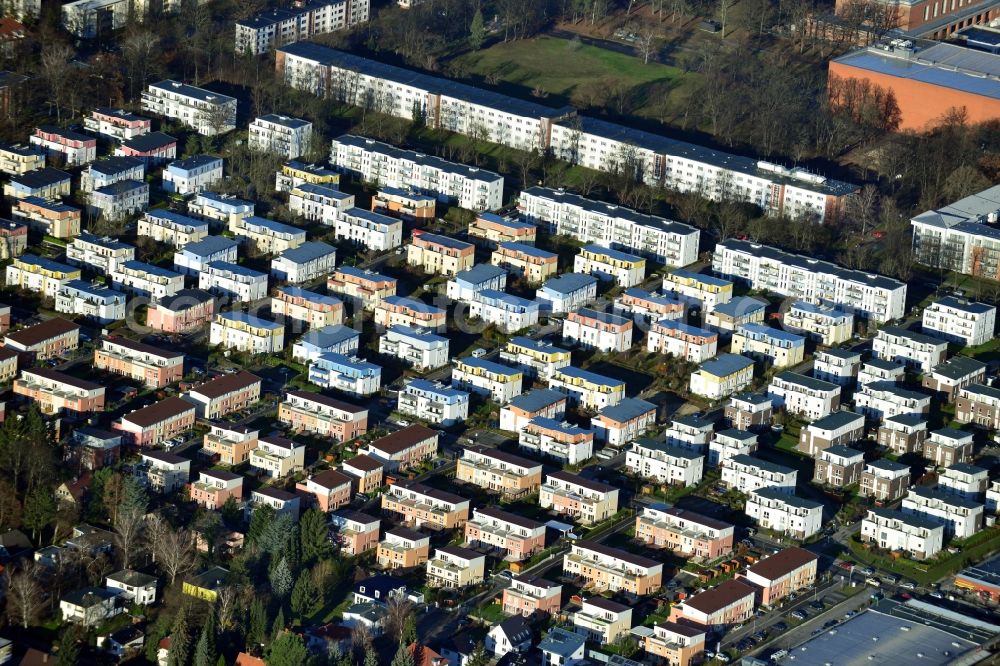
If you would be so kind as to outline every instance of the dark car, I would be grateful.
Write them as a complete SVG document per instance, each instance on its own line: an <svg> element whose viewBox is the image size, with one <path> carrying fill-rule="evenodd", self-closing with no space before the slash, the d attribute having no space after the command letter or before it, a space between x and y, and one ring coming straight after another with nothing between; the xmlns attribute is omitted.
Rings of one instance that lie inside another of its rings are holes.
<svg viewBox="0 0 1000 666"><path fill-rule="evenodd" d="M772 626L774 630L780 632L787 630L788 626L785 622L779 622Z"/></svg>
<svg viewBox="0 0 1000 666"><path fill-rule="evenodd" d="M812 608L816 609L817 610L822 610L826 607L822 601L815 601L810 604Z"/></svg>

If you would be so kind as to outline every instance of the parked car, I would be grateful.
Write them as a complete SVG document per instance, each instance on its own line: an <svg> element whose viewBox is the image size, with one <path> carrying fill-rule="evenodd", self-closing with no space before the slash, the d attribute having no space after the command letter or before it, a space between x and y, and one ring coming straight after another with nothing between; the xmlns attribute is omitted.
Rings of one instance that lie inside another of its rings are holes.
<svg viewBox="0 0 1000 666"><path fill-rule="evenodd" d="M807 616L806 613L801 610L796 610L791 613L792 617L801 621L806 619Z"/></svg>
<svg viewBox="0 0 1000 666"><path fill-rule="evenodd" d="M825 604L821 601L818 600L811 603L811 607L817 610L822 610L825 608Z"/></svg>
<svg viewBox="0 0 1000 666"><path fill-rule="evenodd" d="M874 570L870 567L864 567L859 569L859 573L866 576L871 576L874 574Z"/></svg>
<svg viewBox="0 0 1000 666"><path fill-rule="evenodd" d="M877 578L869 576L865 581L866 584L877 588L881 586L881 581Z"/></svg>
<svg viewBox="0 0 1000 666"><path fill-rule="evenodd" d="M899 588L910 590L916 590L916 584L911 581L905 581L899 584Z"/></svg>
<svg viewBox="0 0 1000 666"><path fill-rule="evenodd" d="M784 632L788 627L785 622L779 622L774 624L772 628L778 632Z"/></svg>

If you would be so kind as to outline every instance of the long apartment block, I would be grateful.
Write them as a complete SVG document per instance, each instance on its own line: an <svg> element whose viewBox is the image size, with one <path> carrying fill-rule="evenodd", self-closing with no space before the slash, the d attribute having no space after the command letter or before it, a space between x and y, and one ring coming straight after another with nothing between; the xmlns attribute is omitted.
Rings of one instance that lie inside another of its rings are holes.
<svg viewBox="0 0 1000 666"><path fill-rule="evenodd" d="M510 499L529 495L538 491L542 481L542 464L490 447L478 445L463 449L462 455L456 463L456 479L498 494L505 498Z"/></svg>
<svg viewBox="0 0 1000 666"><path fill-rule="evenodd" d="M102 339L100 348L95 351L94 368L121 375L141 382L148 387L161 388L182 378L183 374L184 356L181 352L169 351L121 337L114 336Z"/></svg>
<svg viewBox="0 0 1000 666"><path fill-rule="evenodd" d="M577 541L572 544L570 552L563 556L563 573L581 577L591 589L615 592L623 591L639 596L643 596L654 592L661 586L663 566L660 562L619 549L606 546L590 541Z"/></svg>
<svg viewBox="0 0 1000 666"><path fill-rule="evenodd" d="M463 527L469 517L469 500L448 492L437 490L416 482L408 481L399 481L389 487L388 492L383 495L381 505L383 513L396 517L400 520L418 527L425 526L434 529L450 529Z"/></svg>

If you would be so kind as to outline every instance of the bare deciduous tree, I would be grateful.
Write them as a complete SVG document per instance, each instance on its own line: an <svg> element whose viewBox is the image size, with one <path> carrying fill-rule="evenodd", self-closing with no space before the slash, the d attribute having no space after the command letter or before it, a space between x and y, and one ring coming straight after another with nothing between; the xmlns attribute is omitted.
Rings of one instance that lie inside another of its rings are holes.
<svg viewBox="0 0 1000 666"><path fill-rule="evenodd" d="M39 572L37 565L31 564L25 567L11 572L8 577L7 598L7 611L10 622L26 629L38 618L44 602L42 596L43 590L38 578Z"/></svg>
<svg viewBox="0 0 1000 666"><path fill-rule="evenodd" d="M155 541L151 543L153 553L159 567L169 579L172 586L178 577L194 567L196 559L193 534L185 528L175 529L168 526L160 530Z"/></svg>
<svg viewBox="0 0 1000 666"><path fill-rule="evenodd" d="M406 598L394 597L387 603L386 629L389 635L394 641L399 641L401 635L407 618L415 612L414 604Z"/></svg>

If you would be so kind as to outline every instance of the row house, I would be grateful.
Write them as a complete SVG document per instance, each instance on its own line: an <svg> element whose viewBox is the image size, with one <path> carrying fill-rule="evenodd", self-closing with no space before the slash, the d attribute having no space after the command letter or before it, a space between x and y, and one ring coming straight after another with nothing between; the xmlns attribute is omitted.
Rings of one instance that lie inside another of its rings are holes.
<svg viewBox="0 0 1000 666"><path fill-rule="evenodd" d="M706 632L695 627L667 621L657 624L648 633L643 636L643 648L647 654L671 664L679 666L693 666L705 651Z"/></svg>
<svg viewBox="0 0 1000 666"><path fill-rule="evenodd" d="M188 243L174 253L173 262L174 270L185 275L196 277L212 262L221 262L235 265L238 261L238 254L239 244L236 240L221 236L210 235L200 240Z"/></svg>
<svg viewBox="0 0 1000 666"><path fill-rule="evenodd" d="M292 284L301 284L329 274L334 269L336 260L336 248L326 243L317 241L308 241L300 244L296 247L284 249L271 261L270 274L278 280L286 281Z"/></svg>
<svg viewBox="0 0 1000 666"><path fill-rule="evenodd" d="M859 482L862 472L864 457L862 452L847 446L835 445L822 450L816 460L813 482L838 487L845 487Z"/></svg>
<svg viewBox="0 0 1000 666"><path fill-rule="evenodd" d="M186 333L198 329L212 321L216 312L216 298L207 292L195 289L181 289L173 295L162 298L148 306L146 325L151 329L170 334Z"/></svg>
<svg viewBox="0 0 1000 666"><path fill-rule="evenodd" d="M565 423L542 417L533 419L520 431L518 442L520 449L559 461L562 465L576 465L590 459L593 455L594 432Z"/></svg>
<svg viewBox="0 0 1000 666"><path fill-rule="evenodd" d="M195 406L187 401L177 397L169 397L151 405L134 410L122 416L113 426L117 430L122 431L124 439L133 446L140 448L151 448L186 432L194 426L196 417Z"/></svg>
<svg viewBox="0 0 1000 666"><path fill-rule="evenodd" d="M187 244L201 240L207 237L209 232L209 226L207 222L183 215L170 210L161 210L157 209L146 213L138 222L137 235L141 237L148 237L154 241L183 248Z"/></svg>
<svg viewBox="0 0 1000 666"><path fill-rule="evenodd" d="M539 320L540 308L539 304L533 301L492 289L487 289L476 293L473 299L469 304L468 314L470 318L478 319L487 324L492 325L504 333L513 333L537 324Z"/></svg>
<svg viewBox="0 0 1000 666"><path fill-rule="evenodd" d="M306 324L309 328L322 328L328 326L342 325L344 317L344 307L342 302L336 298L294 286L284 286L278 288L271 300L271 315L277 317L283 317Z"/></svg>
<svg viewBox="0 0 1000 666"><path fill-rule="evenodd" d="M929 394L900 387L890 383L877 382L868 385L856 392L854 396L855 408L869 419L877 421L899 415L920 415L929 413L931 398Z"/></svg>
<svg viewBox="0 0 1000 666"><path fill-rule="evenodd" d="M797 449L812 458L817 458L822 451L833 446L846 446L858 441L864 437L865 419L863 415L844 410L840 410L829 414L808 424L801 428L799 441Z"/></svg>
<svg viewBox="0 0 1000 666"><path fill-rule="evenodd" d="M196 155L172 162L166 166L162 173L162 188L165 192L188 195L208 190L214 186L223 179L223 158L206 155Z"/></svg>
<svg viewBox="0 0 1000 666"><path fill-rule="evenodd" d="M214 315L209 330L209 344L253 354L273 354L284 350L284 327L280 324L262 319L242 312L224 312Z"/></svg>
<svg viewBox="0 0 1000 666"><path fill-rule="evenodd" d="M688 449L700 454L705 454L713 437L715 425L713 421L695 414L679 416L674 416L668 428L664 433L664 441L669 444Z"/></svg>
<svg viewBox="0 0 1000 666"><path fill-rule="evenodd" d="M506 289L507 281L507 273L504 269L488 264L476 264L472 268L458 272L446 285L446 294L448 298L458 301L470 302L474 301L477 294L483 291L490 290L502 292Z"/></svg>
<svg viewBox="0 0 1000 666"><path fill-rule="evenodd" d="M140 181L126 180L96 189L89 194L87 209L92 219L98 219L118 221L146 210L149 205L150 188L148 184Z"/></svg>
<svg viewBox="0 0 1000 666"><path fill-rule="evenodd" d="M612 447L621 447L633 441L644 434L656 424L656 415L657 409L654 404L638 398L626 398L615 405L605 407L598 411L597 415L591 418L590 425L594 432L596 440Z"/></svg>
<svg viewBox="0 0 1000 666"><path fill-rule="evenodd" d="M293 431L307 433L341 442L349 441L366 433L368 422L368 410L318 393L301 391L289 391L278 409L278 420Z"/></svg>
<svg viewBox="0 0 1000 666"><path fill-rule="evenodd" d="M426 579L428 587L440 587L456 589L481 584L485 579L485 556L473 550L456 546L444 546L436 549L433 558L429 559L426 565L427 575Z"/></svg>
<svg viewBox="0 0 1000 666"><path fill-rule="evenodd" d="M409 469L417 466L423 461L432 459L438 452L439 431L418 424L414 424L375 440L369 443L366 453L383 463L386 470L394 472L401 469Z"/></svg>
<svg viewBox="0 0 1000 666"><path fill-rule="evenodd" d="M632 607L600 596L581 599L581 609L571 613L572 623L576 633L585 636L587 640L602 645L613 645L628 634L632 627Z"/></svg>
<svg viewBox="0 0 1000 666"><path fill-rule="evenodd" d="M593 276L576 273L566 273L549 279L535 292L536 299L544 311L556 314L573 312L588 305L596 300L598 280Z"/></svg>
<svg viewBox="0 0 1000 666"><path fill-rule="evenodd" d="M184 373L184 353L166 350L118 336L111 336L101 339L100 348L95 350L93 368L121 375L140 382L150 388L161 388L180 380Z"/></svg>
<svg viewBox="0 0 1000 666"><path fill-rule="evenodd" d="M502 551L504 559L510 561L522 561L545 548L546 525L494 507L476 508L472 516L466 524L464 536L465 542L476 547L485 547Z"/></svg>
<svg viewBox="0 0 1000 666"><path fill-rule="evenodd" d="M1000 510L1000 481L992 481L985 495L985 510L991 515L996 515Z"/></svg>
<svg viewBox="0 0 1000 666"><path fill-rule="evenodd" d="M351 266L339 266L327 280L327 288L329 292L340 296L359 304L364 310L373 310L385 297L397 295L397 279Z"/></svg>
<svg viewBox="0 0 1000 666"><path fill-rule="evenodd" d="M793 494L796 486L797 474L796 470L764 460L743 455L737 455L721 464L721 483L726 487L747 494L755 490L768 487L780 489L787 494Z"/></svg>
<svg viewBox="0 0 1000 666"><path fill-rule="evenodd" d="M141 105L143 111L175 120L194 129L200 134L208 136L225 133L234 129L237 115L237 99L225 95L172 80L165 80L160 82L150 84L141 95Z"/></svg>
<svg viewBox="0 0 1000 666"><path fill-rule="evenodd" d="M591 525L611 517L618 512L619 489L604 483L583 478L582 476L563 471L557 471L546 475L545 483L541 487L539 493L539 506L560 515L568 516L582 525Z"/></svg>
<svg viewBox="0 0 1000 666"><path fill-rule="evenodd" d="M354 195L341 191L336 183L329 184L309 183L300 183L290 190L288 204L290 212L311 222L319 222L328 226L335 226L337 221L343 213L349 210L360 210L355 208L355 199Z"/></svg>
<svg viewBox="0 0 1000 666"><path fill-rule="evenodd" d="M447 328L447 314L445 310L425 303L415 298L392 295L387 295L375 306L374 315L374 320L377 325L387 328L394 326L404 326L424 329L435 332L444 333Z"/></svg>
<svg viewBox="0 0 1000 666"><path fill-rule="evenodd" d="M430 552L430 537L418 531L403 527L397 527L386 531L384 539L377 544L376 561L380 567L387 570L400 569L408 569L423 565L429 560Z"/></svg>
<svg viewBox="0 0 1000 666"><path fill-rule="evenodd" d="M127 299L125 294L105 287L96 282L88 283L81 280L72 280L60 288L55 299L55 310L62 313L66 313L85 317L97 323L105 325L125 319Z"/></svg>
<svg viewBox="0 0 1000 666"><path fill-rule="evenodd" d="M240 220L254 216L255 210L255 202L240 199L232 195L228 195L211 192L199 192L187 206L188 214L207 221L214 227L220 226L230 228L237 226Z"/></svg>
<svg viewBox="0 0 1000 666"><path fill-rule="evenodd" d="M248 302L266 298L268 293L268 275L264 273L233 263L225 261L211 261L203 266L201 271L198 275L198 288L213 294L224 297L236 302Z"/></svg>
<svg viewBox="0 0 1000 666"><path fill-rule="evenodd" d="M528 220L544 224L552 235L568 235L580 241L609 247L614 246L626 251L651 258L668 266L686 266L698 260L699 230L686 224L655 216L643 214L627 208L591 199L565 191L536 186L523 190L518 197L518 210Z"/></svg>
<svg viewBox="0 0 1000 666"><path fill-rule="evenodd" d="M719 336L717 332L712 331L687 324L675 319L662 319L653 323L647 333L646 347L648 352L668 354L679 357L693 363L700 363L716 356L718 352L718 346Z"/></svg>
<svg viewBox="0 0 1000 666"><path fill-rule="evenodd" d="M505 218L490 212L482 212L476 216L475 220L469 224L468 236L473 242L477 242L491 249L497 249L502 243L513 243L533 246L537 238L537 226L531 223L509 218Z"/></svg>
<svg viewBox="0 0 1000 666"><path fill-rule="evenodd" d="M6 259L19 256L26 251L28 244L28 234L29 226L26 222L14 221L0 220L0 259Z"/></svg>
<svg viewBox="0 0 1000 666"><path fill-rule="evenodd" d="M475 245L441 235L429 233L419 230L414 230L411 242L407 247L407 265L419 267L425 273L452 276L469 269L473 266L475 259L474 255Z"/></svg>
<svg viewBox="0 0 1000 666"><path fill-rule="evenodd" d="M624 288L634 287L641 284L645 280L646 262L644 258L615 249L594 244L583 245L574 259L573 272L592 275L603 281L610 281Z"/></svg>
<svg viewBox="0 0 1000 666"><path fill-rule="evenodd" d="M928 435L928 424L923 415L910 413L892 416L883 420L877 432L877 443L895 455L900 456L910 453L921 453L923 449L923 444Z"/></svg>
<svg viewBox="0 0 1000 666"><path fill-rule="evenodd" d="M384 466L382 462L365 454L359 454L350 459L343 462L341 467L342 471L353 477L355 492L368 495L376 492L384 483Z"/></svg>
<svg viewBox="0 0 1000 666"><path fill-rule="evenodd" d="M360 334L356 329L343 325L336 325L308 331L293 347L293 358L302 363L308 363L325 353L337 353L346 356L353 356L358 354Z"/></svg>
<svg viewBox="0 0 1000 666"><path fill-rule="evenodd" d="M35 292L51 298L55 298L59 290L72 280L79 280L82 272L77 268L45 258L28 254L16 258L7 266L5 274L5 282L7 286Z"/></svg>
<svg viewBox="0 0 1000 666"><path fill-rule="evenodd" d="M758 435L752 431L730 428L714 432L708 446L707 461L709 465L719 466L725 461L738 455L752 456L759 449Z"/></svg>
<svg viewBox="0 0 1000 666"><path fill-rule="evenodd" d="M334 540L341 553L350 556L357 556L376 548L379 542L380 519L360 512L348 510L341 510L332 513L330 517L331 523L335 530Z"/></svg>
<svg viewBox="0 0 1000 666"><path fill-rule="evenodd" d="M973 434L948 427L929 432L928 437L924 443L923 457L934 466L947 467L957 463L963 463L971 460L973 453Z"/></svg>
<svg viewBox="0 0 1000 666"><path fill-rule="evenodd" d="M742 579L760 590L759 603L764 606L773 607L791 595L806 589L815 584L817 578L818 556L806 549L791 546L763 559L747 569Z"/></svg>
<svg viewBox="0 0 1000 666"><path fill-rule="evenodd" d="M71 178L69 173L49 167L44 167L13 176L4 185L3 192L5 197L15 200L34 198L49 201L57 201L71 194Z"/></svg>
<svg viewBox="0 0 1000 666"><path fill-rule="evenodd" d="M885 502L893 502L905 494L910 484L910 467L905 464L883 458L866 463L860 479L859 492L862 496L871 497L878 501Z"/></svg>
<svg viewBox="0 0 1000 666"><path fill-rule="evenodd" d="M854 327L854 315L836 307L802 301L795 301L787 312L783 314L782 324L785 329L793 333L807 337L818 344L830 347L849 341L853 337Z"/></svg>
<svg viewBox="0 0 1000 666"><path fill-rule="evenodd" d="M757 526L799 540L807 539L820 531L823 527L823 504L787 493L783 488L758 488L747 495L746 502L743 509L747 516L752 519Z"/></svg>
<svg viewBox="0 0 1000 666"><path fill-rule="evenodd" d="M336 390L357 397L369 396L379 391L381 384L381 367L358 358L334 353L324 353L313 359L308 365L308 380L312 383L324 388Z"/></svg>
<svg viewBox="0 0 1000 666"><path fill-rule="evenodd" d="M713 257L712 269L716 274L748 283L751 288L813 302L825 302L879 324L890 320L903 318L905 314L906 284L897 280L866 272L846 269L832 263L805 256L788 253L775 248L743 240L727 239L717 244Z"/></svg>
<svg viewBox="0 0 1000 666"><path fill-rule="evenodd" d="M508 364L523 368L526 375L542 380L548 380L557 370L569 366L571 362L571 352L549 343L522 336L516 336L508 340L504 348L500 353L500 360Z"/></svg>
<svg viewBox="0 0 1000 666"><path fill-rule="evenodd" d="M725 353L715 357L701 362L696 370L690 375L689 388L692 393L714 400L720 399L742 390L750 384L753 378L754 368L754 362L750 359L743 356L729 353Z"/></svg>
<svg viewBox="0 0 1000 666"><path fill-rule="evenodd" d="M0 383L5 385L13 381L18 372L19 356L18 352L6 347L0 347ZM6 404L4 407L4 415L6 410Z"/></svg>
<svg viewBox="0 0 1000 666"><path fill-rule="evenodd" d="M743 393L732 396L727 402L724 411L724 417L733 428L744 430L756 431L770 426L773 409L773 401L769 396L763 393Z"/></svg>
<svg viewBox="0 0 1000 666"><path fill-rule="evenodd" d="M10 175L22 175L27 172L46 167L46 151L30 145L26 146L22 144L0 144L0 172Z"/></svg>
<svg viewBox="0 0 1000 666"><path fill-rule="evenodd" d="M451 379L453 387L483 395L502 405L507 403L514 397L522 393L523 373L519 370L480 358L466 357L455 361Z"/></svg>
<svg viewBox="0 0 1000 666"><path fill-rule="evenodd" d="M939 394L943 394L947 402L954 402L960 390L967 386L984 383L986 375L987 364L968 357L959 355L934 366L931 370L923 375L921 384L923 388Z"/></svg>
<svg viewBox="0 0 1000 666"><path fill-rule="evenodd" d="M297 247L306 242L306 230L272 220L252 215L247 217L231 220L228 229L245 243L251 245L261 254L277 254Z"/></svg>
<svg viewBox="0 0 1000 666"><path fill-rule="evenodd" d="M709 562L729 554L733 549L735 529L733 525L686 510L661 504L645 505L641 513L636 517L635 530L635 538L648 545L668 549L683 557L696 557Z"/></svg>
<svg viewBox="0 0 1000 666"><path fill-rule="evenodd" d="M762 299L746 296L737 296L725 303L720 304L703 315L703 322L706 327L718 331L723 335L727 337L733 333L741 326L751 324L763 324L768 303Z"/></svg>
<svg viewBox="0 0 1000 666"><path fill-rule="evenodd" d="M592 541L580 540L572 543L570 551L563 556L563 574L582 578L585 582L585 586L595 590L606 590L612 592L623 592L638 596L644 596L654 593L662 584L663 564L649 558L633 554L627 551L602 545Z"/></svg>
<svg viewBox="0 0 1000 666"><path fill-rule="evenodd" d="M1000 429L1000 389L984 384L973 384L959 390L955 410L955 417L957 421L983 426L992 430Z"/></svg>
<svg viewBox="0 0 1000 666"><path fill-rule="evenodd" d="M45 368L22 369L20 377L13 382L13 393L36 403L43 414L51 415L65 412L79 415L104 411L105 403L105 386L96 383L80 379L64 373Z"/></svg>
<svg viewBox="0 0 1000 666"><path fill-rule="evenodd" d="M923 310L921 331L930 336L972 347L982 345L993 339L995 330L997 307L982 303L972 302L953 296L947 296L930 304Z"/></svg>
<svg viewBox="0 0 1000 666"><path fill-rule="evenodd" d="M379 212L390 217L413 223L435 219L437 202L434 196L418 193L408 189L389 187L381 187L372 198L371 207L372 212Z"/></svg>
<svg viewBox="0 0 1000 666"><path fill-rule="evenodd" d="M203 438L203 451L214 457L218 455L218 461L222 464L232 466L239 465L249 460L251 451L257 447L259 438L259 431L248 426L229 423L211 423Z"/></svg>
<svg viewBox="0 0 1000 666"><path fill-rule="evenodd" d="M180 274L154 265L139 261L127 261L118 265L109 274L110 281L115 288L139 296L144 296L154 300L162 299L179 293L184 287L184 276Z"/></svg>
<svg viewBox="0 0 1000 666"><path fill-rule="evenodd" d="M165 133L157 131L149 132L123 140L113 153L117 156L134 157L141 160L149 167L155 166L176 159L177 153L177 139Z"/></svg>
<svg viewBox="0 0 1000 666"><path fill-rule="evenodd" d="M305 446L283 437L273 436L260 438L255 448L250 451L249 464L251 469L271 479L282 479L304 469Z"/></svg>
<svg viewBox="0 0 1000 666"><path fill-rule="evenodd" d="M449 360L449 342L448 338L424 331L424 329L398 325L393 325L386 330L384 335L380 336L378 352L383 355L399 359L404 363L420 371L435 369L448 364Z"/></svg>
<svg viewBox="0 0 1000 666"><path fill-rule="evenodd" d="M783 407L787 412L813 420L819 419L837 410L840 406L841 392L840 386L798 373L785 370L774 377L768 387L767 391L775 407Z"/></svg>
<svg viewBox="0 0 1000 666"><path fill-rule="evenodd" d="M96 272L107 275L122 263L135 260L136 247L109 237L101 237L85 231L76 235L66 248L66 262L75 266L86 267Z"/></svg>
<svg viewBox="0 0 1000 666"><path fill-rule="evenodd" d="M340 211L335 215L333 224L336 238L345 240L366 250L379 252L386 251L399 247L402 243L403 231L403 222L394 218L375 211L369 211L354 207L349 207Z"/></svg>
<svg viewBox="0 0 1000 666"><path fill-rule="evenodd" d="M879 548L890 551L900 551L917 560L931 559L942 550L944 539L944 526L940 524L919 516L905 514L899 511L880 508L869 508L866 516L863 520L860 534L862 542L875 544Z"/></svg>
<svg viewBox="0 0 1000 666"><path fill-rule="evenodd" d="M605 376L571 366L567 366L557 370L548 381L548 387L565 394L570 402L577 404L585 409L598 410L619 404L625 397L626 381Z"/></svg>
<svg viewBox="0 0 1000 666"><path fill-rule="evenodd" d="M14 351L26 354L31 354L36 361L43 361L63 354L79 347L80 326L63 318L56 317L13 332L8 332L4 339L4 346Z"/></svg>
<svg viewBox="0 0 1000 666"><path fill-rule="evenodd" d="M520 615L524 617L530 617L536 612L544 615L553 616L557 615L562 606L562 586L542 578L528 574L519 574L511 578L510 585L504 588L501 605L503 612L507 615Z"/></svg>
<svg viewBox="0 0 1000 666"><path fill-rule="evenodd" d="M189 482L191 461L175 454L164 451L157 451L153 450L141 452L141 463L133 468L137 478L154 492L164 494L171 493L184 487Z"/></svg>
<svg viewBox="0 0 1000 666"><path fill-rule="evenodd" d="M84 129L113 140L121 142L151 132L151 120L121 109L117 109L109 107L98 107L84 118Z"/></svg>
<svg viewBox="0 0 1000 666"><path fill-rule="evenodd" d="M670 296L658 295L637 287L627 289L614 300L613 309L615 313L624 316L630 316L634 319L641 318L648 324L665 320L684 320L687 307L683 302Z"/></svg>
<svg viewBox="0 0 1000 666"><path fill-rule="evenodd" d="M904 329L900 327L892 326L878 331L872 345L872 352L874 357L884 360L894 361L922 372L928 372L935 366L945 361L947 354L947 342L930 336Z"/></svg>
<svg viewBox="0 0 1000 666"><path fill-rule="evenodd" d="M492 265L500 267L515 275L522 277L528 284L541 284L558 273L558 254L539 249L530 244L513 241L503 241L498 243L497 249L492 252L490 261Z"/></svg>
<svg viewBox="0 0 1000 666"><path fill-rule="evenodd" d="M195 404L198 417L208 420L218 419L247 408L260 400L262 387L262 378L244 370L231 374L225 374L190 389L185 395L186 399Z"/></svg>
<svg viewBox="0 0 1000 666"><path fill-rule="evenodd" d="M978 500L982 498L989 484L989 474L987 470L968 463L957 463L946 468L938 477L938 484L937 489L944 493L950 494L969 500Z"/></svg>
<svg viewBox="0 0 1000 666"><path fill-rule="evenodd" d="M563 420L566 412L567 400L566 394L552 389L535 388L526 393L515 396L511 401L503 406L500 411L500 429L510 432L519 433L532 419L542 417L557 420Z"/></svg>
<svg viewBox="0 0 1000 666"><path fill-rule="evenodd" d="M730 579L717 586L685 599L679 604L672 607L669 620L681 624L692 625L710 631L725 631L748 620L753 616L757 594L756 588L739 580Z"/></svg>
<svg viewBox="0 0 1000 666"><path fill-rule="evenodd" d="M418 378L414 378L405 382L397 397L397 409L400 413L412 416L428 422L446 427L465 421L468 417L469 409L469 394L447 387L440 383Z"/></svg>
<svg viewBox="0 0 1000 666"><path fill-rule="evenodd" d="M710 312L720 305L729 302L733 297L733 283L729 281L714 276L698 273L684 269L676 269L664 275L663 279L662 290L665 295L673 296L694 307L699 308L706 313Z"/></svg>
<svg viewBox="0 0 1000 666"><path fill-rule="evenodd" d="M842 386L855 386L861 366L861 352L852 350L835 348L824 350L817 350L813 359L813 376L818 379Z"/></svg>
<svg viewBox="0 0 1000 666"><path fill-rule="evenodd" d="M269 486L262 486L252 491L249 506L251 510L259 506L270 506L274 511L275 516L289 516L294 523L298 520L301 502L300 497L290 492Z"/></svg>
<svg viewBox="0 0 1000 666"><path fill-rule="evenodd" d="M97 153L97 142L94 137L70 130L47 125L43 125L36 128L29 140L30 144L46 151L50 157L59 157L66 166L83 165L96 159Z"/></svg>
<svg viewBox="0 0 1000 666"><path fill-rule="evenodd" d="M292 161L311 151L313 138L313 126L311 122L302 119L276 114L265 114L254 119L249 125L248 146L251 150L276 154ZM273 22L258 16L244 21L237 21L236 28L237 51L242 40L246 39L245 43L260 46L263 41L259 38L264 35L263 43L273 42L274 30L284 30L288 27L289 21ZM359 20L367 18L368 0L339 0L341 1L318 5L324 9L335 7L364 7L364 18ZM271 12L296 12L296 9L275 9ZM291 19L301 25L302 13ZM258 54L259 50L245 51ZM313 24L310 20L309 25L322 25L321 23ZM263 53L270 49L265 47Z"/></svg>
<svg viewBox="0 0 1000 666"><path fill-rule="evenodd" d="M746 355L756 359L764 360L768 365L775 367L786 367L800 364L804 358L805 348L805 339L798 335L764 325L751 323L738 326L732 337L731 352Z"/></svg>
<svg viewBox="0 0 1000 666"><path fill-rule="evenodd" d="M309 503L315 505L322 513L329 513L345 506L351 502L353 481L351 477L335 469L328 469L316 474L310 474L302 481L296 483L296 492L310 497Z"/></svg>
<svg viewBox="0 0 1000 666"><path fill-rule="evenodd" d="M983 529L984 504L938 490L915 485L902 500L901 509L902 513L921 517L944 526L945 536L963 539L970 537Z"/></svg>
<svg viewBox="0 0 1000 666"><path fill-rule="evenodd" d="M437 530L461 528L469 518L469 501L457 495L434 489L413 481L399 481L389 487L388 491L382 495L381 505L383 513L396 517L400 521Z"/></svg>
<svg viewBox="0 0 1000 666"><path fill-rule="evenodd" d="M513 499L533 494L540 488L542 481L542 464L493 448L480 445L463 448L461 457L456 461L456 479L466 483L470 483L507 499Z"/></svg>
<svg viewBox="0 0 1000 666"><path fill-rule="evenodd" d="M81 172L80 190L84 192L92 192L103 187L127 180L142 181L145 177L145 165L141 160L130 157L121 157L113 156L94 161L89 164L85 170Z"/></svg>
<svg viewBox="0 0 1000 666"><path fill-rule="evenodd" d="M704 476L704 456L688 449L674 446L648 438L640 438L631 445L626 454L626 468L629 473L662 484L677 485L688 487L698 484Z"/></svg>
<svg viewBox="0 0 1000 666"><path fill-rule="evenodd" d="M342 135L331 142L330 164L336 170L354 175L366 182L433 195L442 201L452 201L462 208L475 211L494 210L502 207L504 178L496 173L408 150L401 149L372 139L354 135ZM290 54L291 46L279 50L279 68L299 56ZM304 49L313 50L316 45L309 45ZM354 59L349 54L338 54ZM303 59L310 57L302 53Z"/></svg>
<svg viewBox="0 0 1000 666"><path fill-rule="evenodd" d="M232 472L221 470L209 469L200 471L198 480L189 485L188 490L192 501L208 511L218 511L231 497L238 504L243 501L244 476Z"/></svg>

